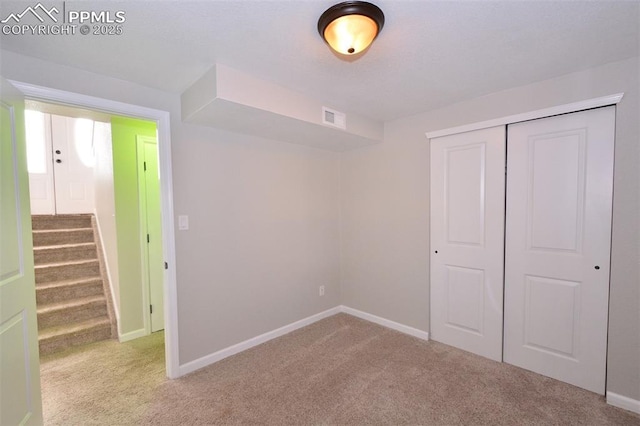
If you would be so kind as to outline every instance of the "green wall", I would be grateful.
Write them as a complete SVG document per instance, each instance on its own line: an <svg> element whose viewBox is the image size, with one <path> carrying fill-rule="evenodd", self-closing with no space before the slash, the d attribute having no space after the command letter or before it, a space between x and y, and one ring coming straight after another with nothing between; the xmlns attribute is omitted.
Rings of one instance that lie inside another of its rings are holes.
<svg viewBox="0 0 640 426"><path fill-rule="evenodd" d="M156 122L113 116L111 122L113 161L114 188L118 258L118 267L120 303L119 324L121 335L138 331L144 328L142 282L143 284L139 216L139 205L136 138L138 135L156 137Z"/></svg>

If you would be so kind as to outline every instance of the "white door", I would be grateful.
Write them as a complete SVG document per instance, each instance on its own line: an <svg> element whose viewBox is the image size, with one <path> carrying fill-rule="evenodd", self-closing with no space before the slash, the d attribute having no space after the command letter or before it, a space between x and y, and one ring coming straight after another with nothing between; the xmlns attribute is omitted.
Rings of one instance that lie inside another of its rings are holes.
<svg viewBox="0 0 640 426"><path fill-rule="evenodd" d="M36 311L34 268L29 200L24 118L24 101L20 93L5 80L0 78L0 425L43 424L40 390L38 341Z"/></svg>
<svg viewBox="0 0 640 426"><path fill-rule="evenodd" d="M431 275L431 333L433 339L498 361L502 360L503 280L505 127L499 127L431 139L431 220L430 225Z"/></svg>
<svg viewBox="0 0 640 426"><path fill-rule="evenodd" d="M35 215L51 215L55 214L55 197L53 169L51 131L51 122L50 115L37 111L29 110L25 112L25 119L28 124L26 130L27 155L29 176L29 184L31 203L31 213Z"/></svg>
<svg viewBox="0 0 640 426"><path fill-rule="evenodd" d="M160 189L157 142L155 138L137 136L138 169L139 173L139 187L141 214L141 228L146 235L146 244L144 248L143 258L146 265L145 271L148 284L150 311L150 328L152 333L164 329L164 288L163 284L164 268L164 259L162 245L162 234Z"/></svg>
<svg viewBox="0 0 640 426"><path fill-rule="evenodd" d="M93 121L44 113L36 111L27 111L26 116L28 121L27 132L27 140L29 180L32 214L67 214L92 213L94 208L94 176L93 167L95 163L93 147Z"/></svg>
<svg viewBox="0 0 640 426"><path fill-rule="evenodd" d="M95 162L92 143L93 129L93 121L61 116L51 114L51 130L53 145L54 174L56 198L56 214L67 214L92 213L94 208L94 194L93 167Z"/></svg>
<svg viewBox="0 0 640 426"><path fill-rule="evenodd" d="M504 361L602 394L605 389L605 369L606 355L612 198L615 107L608 107L511 125L508 129L508 161L505 286L505 336Z"/></svg>

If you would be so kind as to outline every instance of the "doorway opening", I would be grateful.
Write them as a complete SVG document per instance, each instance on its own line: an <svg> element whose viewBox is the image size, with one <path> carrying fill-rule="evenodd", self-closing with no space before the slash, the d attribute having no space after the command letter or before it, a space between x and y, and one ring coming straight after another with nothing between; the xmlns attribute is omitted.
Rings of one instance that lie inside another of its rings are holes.
<svg viewBox="0 0 640 426"><path fill-rule="evenodd" d="M163 262L156 123L149 121L111 115L27 100L25 114L28 164L34 232L38 307L41 333L40 347L43 354L112 337L125 341L164 329L163 306Z"/></svg>
<svg viewBox="0 0 640 426"><path fill-rule="evenodd" d="M175 244L173 218L172 179L170 137L169 123L170 117L168 112L64 91L26 84L16 81L10 82L19 89L28 101L37 101L62 106L82 109L110 115L122 116L151 121L157 126L158 167L160 179L159 191L160 205L160 220L163 266L162 274L163 278L162 283L164 299L165 345L166 375L170 378L175 378L179 376L177 321L177 300L175 266ZM138 335L144 335L144 327ZM133 338L138 337L134 335L126 338Z"/></svg>

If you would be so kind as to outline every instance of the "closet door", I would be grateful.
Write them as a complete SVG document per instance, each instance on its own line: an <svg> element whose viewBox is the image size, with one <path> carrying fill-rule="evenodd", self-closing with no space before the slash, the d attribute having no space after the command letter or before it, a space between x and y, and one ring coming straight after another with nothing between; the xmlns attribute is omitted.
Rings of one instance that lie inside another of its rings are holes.
<svg viewBox="0 0 640 426"><path fill-rule="evenodd" d="M508 129L508 158L505 281L505 336L504 361L602 394L605 389L605 381L612 199L615 107L608 107L511 125Z"/></svg>
<svg viewBox="0 0 640 426"><path fill-rule="evenodd" d="M502 361L504 204L505 128L501 126L492 128L432 139L431 144L431 216L430 229L431 271L430 275L431 337L436 340L498 361Z"/></svg>

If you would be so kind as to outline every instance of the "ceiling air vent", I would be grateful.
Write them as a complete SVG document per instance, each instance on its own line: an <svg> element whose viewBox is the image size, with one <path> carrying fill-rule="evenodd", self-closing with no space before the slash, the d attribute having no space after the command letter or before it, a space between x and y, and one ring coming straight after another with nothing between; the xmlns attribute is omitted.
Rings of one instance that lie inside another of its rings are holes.
<svg viewBox="0 0 640 426"><path fill-rule="evenodd" d="M322 123L334 127L342 129L346 129L346 114L341 112L336 111L322 106Z"/></svg>

